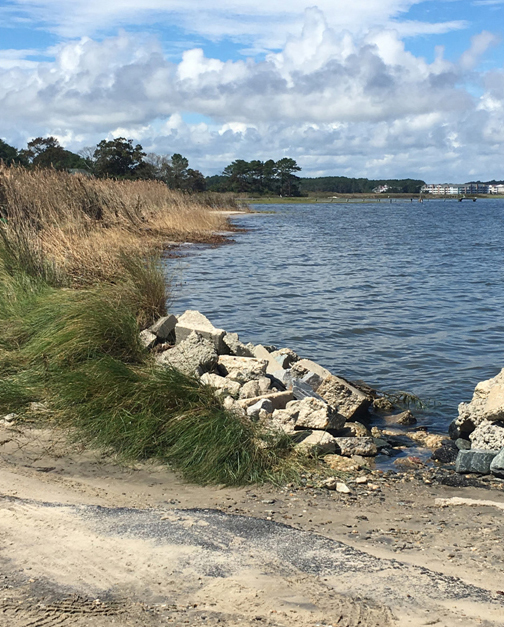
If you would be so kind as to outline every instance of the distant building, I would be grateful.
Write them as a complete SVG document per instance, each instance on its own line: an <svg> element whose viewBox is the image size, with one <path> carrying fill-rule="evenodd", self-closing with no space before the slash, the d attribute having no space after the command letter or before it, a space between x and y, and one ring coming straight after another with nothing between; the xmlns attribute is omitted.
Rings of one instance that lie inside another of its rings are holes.
<svg viewBox="0 0 505 628"><path fill-rule="evenodd" d="M441 195L458 195L481 194L504 194L504 184L490 184L478 182L468 182L470 183L458 184L451 183L431 184L425 184L421 189L421 193Z"/></svg>
<svg viewBox="0 0 505 628"><path fill-rule="evenodd" d="M387 191L387 190L391 188L386 184L385 185L381 185L376 187L371 191L374 193L383 193Z"/></svg>

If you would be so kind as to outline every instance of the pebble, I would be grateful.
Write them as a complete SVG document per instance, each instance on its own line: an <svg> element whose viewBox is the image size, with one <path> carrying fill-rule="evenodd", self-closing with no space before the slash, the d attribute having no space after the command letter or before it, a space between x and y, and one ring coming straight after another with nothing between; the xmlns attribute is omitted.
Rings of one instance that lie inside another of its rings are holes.
<svg viewBox="0 0 505 628"><path fill-rule="evenodd" d="M351 492L349 488L346 484L338 482L336 485L335 489L337 492L346 494Z"/></svg>

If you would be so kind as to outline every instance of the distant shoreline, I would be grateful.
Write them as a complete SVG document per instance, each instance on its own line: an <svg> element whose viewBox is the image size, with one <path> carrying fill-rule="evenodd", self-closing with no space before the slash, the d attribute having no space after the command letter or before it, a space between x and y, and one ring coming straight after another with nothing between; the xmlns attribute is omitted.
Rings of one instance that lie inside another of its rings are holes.
<svg viewBox="0 0 505 628"><path fill-rule="evenodd" d="M304 204L327 203L370 202L387 203L396 200L419 202L419 194L408 194L402 193L385 195L379 194L356 193L352 194L336 194L329 196L327 192L320 195L316 195L305 197L241 197L240 200L249 204ZM423 202L427 202L431 200L447 200L458 201L461 196L437 195L422 195ZM504 200L504 195L473 195L468 198L475 198L481 200Z"/></svg>

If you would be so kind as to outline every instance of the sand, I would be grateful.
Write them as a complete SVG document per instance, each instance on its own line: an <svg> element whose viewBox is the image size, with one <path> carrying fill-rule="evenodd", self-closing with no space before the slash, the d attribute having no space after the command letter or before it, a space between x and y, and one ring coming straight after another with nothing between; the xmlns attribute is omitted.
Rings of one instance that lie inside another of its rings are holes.
<svg viewBox="0 0 505 628"><path fill-rule="evenodd" d="M262 486L235 488L197 486L186 483L166 467L150 463L121 466L113 458L70 444L63 432L26 424L0 428L0 625L139 626L307 626L324 625L347 626L503 626L503 519L501 483L493 480L482 486L450 487L406 473L389 477L370 473L365 484L347 483L352 492L347 495L324 489Z"/></svg>

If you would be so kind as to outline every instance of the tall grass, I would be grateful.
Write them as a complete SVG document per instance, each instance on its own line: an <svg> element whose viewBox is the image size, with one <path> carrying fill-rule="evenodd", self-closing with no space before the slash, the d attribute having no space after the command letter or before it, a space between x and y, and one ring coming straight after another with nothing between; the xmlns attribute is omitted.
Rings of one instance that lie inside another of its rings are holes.
<svg viewBox="0 0 505 628"><path fill-rule="evenodd" d="M211 194L197 198L171 192L160 183L99 181L52 171L28 171L0 166L0 211L5 220L0 226L0 413L23 412L30 401L45 401L53 411L49 416L87 442L131 459L155 457L173 465L192 481L233 484L296 477L298 463L292 458L288 438L262 433L259 427L224 410L210 389L176 370L159 368L139 341L139 330L165 311L166 295L165 279L158 254L166 239L201 237L225 226L224 218L211 211L217 207Z"/></svg>

